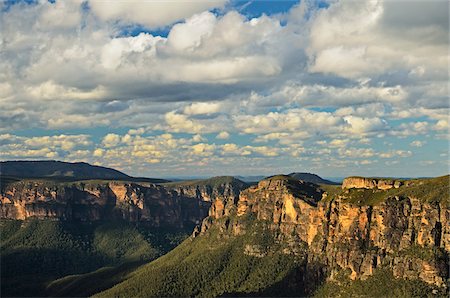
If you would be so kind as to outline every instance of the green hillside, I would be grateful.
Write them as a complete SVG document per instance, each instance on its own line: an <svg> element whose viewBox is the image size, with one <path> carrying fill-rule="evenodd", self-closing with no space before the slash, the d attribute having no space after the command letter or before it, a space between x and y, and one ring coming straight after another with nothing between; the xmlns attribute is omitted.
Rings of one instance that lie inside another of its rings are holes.
<svg viewBox="0 0 450 298"><path fill-rule="evenodd" d="M44 220L19 221L11 220L1 220L0 225L1 241L0 245L1 269L1 291L3 296L46 296L46 287L49 282L67 275L80 274L91 272L105 266L116 266L122 264L136 264L154 259L176 246L183 239L187 236L188 231L150 228L143 225L135 225L123 222L81 223Z"/></svg>
<svg viewBox="0 0 450 298"><path fill-rule="evenodd" d="M383 269L379 270L376 270L373 275L364 280L359 280L351 281L345 278L341 278L338 282L329 282L324 284L314 293L314 297L319 298L334 297L338 297L385 298L385 297L406 298L443 297L441 298L448 297L448 296L443 289L433 287L423 281L417 280L408 280L397 278L395 278L390 270Z"/></svg>
<svg viewBox="0 0 450 298"><path fill-rule="evenodd" d="M283 253L283 248L286 244L282 242L276 242L274 236L268 227L268 223L247 218L238 220L241 222L246 221L245 225L248 229L243 236L232 236L222 232L215 227L200 237L188 239L175 249L166 255L136 270L127 280L104 292L100 293L95 297L125 297L196 296L207 297L252 295L281 296L304 295L305 286L302 281L301 272L301 267L305 265L304 254L293 255ZM299 249L303 246L299 243Z"/></svg>

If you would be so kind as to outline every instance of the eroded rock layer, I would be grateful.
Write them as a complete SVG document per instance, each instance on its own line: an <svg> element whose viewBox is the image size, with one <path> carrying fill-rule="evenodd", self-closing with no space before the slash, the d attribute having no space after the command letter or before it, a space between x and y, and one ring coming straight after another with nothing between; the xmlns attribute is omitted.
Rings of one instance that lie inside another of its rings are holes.
<svg viewBox="0 0 450 298"><path fill-rule="evenodd" d="M295 249L303 243L308 247L307 259L309 263L321 264L331 280L340 272L345 272L350 279L364 279L373 274L376 268L388 268L393 271L394 276L409 279L420 279L428 283L444 288L449 275L450 229L450 213L448 192L449 182L448 176L430 180L429 190L423 188L428 184L421 182L396 185L395 182L384 184L369 182L375 179L368 179L358 182L347 180L347 187L351 184L370 189L336 189L326 191L314 184L299 181L286 176L277 176L261 181L258 185L242 191L233 207L217 199L210 210L210 216L203 221L200 231L193 233L206 233L213 225L222 225L220 229L235 235L245 234L247 228L239 218L249 216L268 223L270 229L287 243L291 243L289 253L295 253ZM263 255L259 248L248 247L248 254ZM228 205L228 214L222 211ZM393 189L379 185L392 185Z"/></svg>
<svg viewBox="0 0 450 298"><path fill-rule="evenodd" d="M375 189L379 189L384 190L394 188L398 188L403 185L410 185L411 183L410 181L398 180L394 179L382 178L376 178L354 177L349 177L344 179L342 186L343 189L358 188Z"/></svg>
<svg viewBox="0 0 450 298"><path fill-rule="evenodd" d="M188 198L161 186L147 183L141 184L122 182L101 182L53 183L42 181L35 181L26 180L13 183L4 188L0 196L0 218L25 220L29 218L91 221L121 219L128 221L145 221L157 226L168 226L181 227L186 224L199 223L207 214L210 203L201 199Z"/></svg>

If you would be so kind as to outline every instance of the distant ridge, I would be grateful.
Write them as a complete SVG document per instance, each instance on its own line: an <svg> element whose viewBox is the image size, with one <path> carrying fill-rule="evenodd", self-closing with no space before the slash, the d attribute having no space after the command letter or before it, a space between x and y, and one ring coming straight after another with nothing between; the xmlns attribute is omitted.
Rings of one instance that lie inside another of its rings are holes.
<svg viewBox="0 0 450 298"><path fill-rule="evenodd" d="M266 176L258 175L260 176L235 176L235 178L236 178L247 183L256 182L257 182L266 178Z"/></svg>
<svg viewBox="0 0 450 298"><path fill-rule="evenodd" d="M312 183L319 184L335 185L339 185L340 184L329 180L324 179L319 176L315 174L309 173L294 172L287 175L296 179L301 180Z"/></svg>
<svg viewBox="0 0 450 298"><path fill-rule="evenodd" d="M168 182L168 180L160 179L133 177L114 169L105 167L92 165L84 162L77 162L73 163L51 160L41 160L39 161L6 161L0 162L0 175L5 176L21 178L41 178L65 180L73 181L78 180L90 180L94 179L113 180L139 181L142 182L159 183Z"/></svg>
<svg viewBox="0 0 450 298"><path fill-rule="evenodd" d="M210 178L204 179L200 179L186 180L169 182L164 184L164 186L171 187L185 187L190 186L195 187L208 186L214 188L229 184L241 189L248 187L248 183L245 182L233 176L216 176Z"/></svg>

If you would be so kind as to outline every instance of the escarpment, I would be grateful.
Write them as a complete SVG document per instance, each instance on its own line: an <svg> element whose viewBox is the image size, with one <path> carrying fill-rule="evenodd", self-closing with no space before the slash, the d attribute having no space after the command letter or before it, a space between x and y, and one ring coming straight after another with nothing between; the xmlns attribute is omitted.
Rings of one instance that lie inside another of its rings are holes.
<svg viewBox="0 0 450 298"><path fill-rule="evenodd" d="M245 182L230 176L220 176L202 180L195 180L176 183L177 182L163 184L168 188L173 190L179 194L187 197L199 199L203 201L207 201L211 202L218 198L233 198L238 196L241 190L247 188L248 186Z"/></svg>
<svg viewBox="0 0 450 298"><path fill-rule="evenodd" d="M198 180L176 183L169 183L164 185L168 188L172 190L181 196L211 203L211 207L209 210L208 215L216 218L229 215L231 210L236 203L240 193L242 190L248 187L246 183L240 180L230 176L224 176L220 177L215 177L203 180Z"/></svg>
<svg viewBox="0 0 450 298"><path fill-rule="evenodd" d="M42 181L24 180L6 185L0 196L0 218L25 220L29 218L90 221L121 219L132 222L143 221L156 226L167 226L182 227L187 224L195 224L200 222L206 215L211 204L202 200L187 198L175 192L158 185L147 183L140 184L115 181L98 182L93 181L70 183L61 183Z"/></svg>
<svg viewBox="0 0 450 298"><path fill-rule="evenodd" d="M354 177L349 177L344 179L342 186L343 189L358 188L375 189L379 189L384 190L394 188L398 188L403 185L410 185L411 183L410 181L406 181L402 180L385 178L376 178Z"/></svg>
<svg viewBox="0 0 450 298"><path fill-rule="evenodd" d="M139 183L120 181L91 180L75 182L61 182L35 179L35 180L26 179L3 185L0 194L0 218L24 220L29 218L46 219L94 221L119 219L134 222L143 221L155 226L169 226L180 227L198 224L207 216L216 214L218 216L227 215L230 209L235 203L241 190L247 186L245 183L232 177L216 177L210 179L193 181L175 184L159 185L145 182ZM216 197L221 199L216 201ZM209 207L213 204L213 208Z"/></svg>
<svg viewBox="0 0 450 298"><path fill-rule="evenodd" d="M449 176L401 184L380 182L372 183L376 179L348 180L343 188L335 187L322 188L317 185L300 181L287 176L276 176L262 181L257 185L242 191L237 201L227 214L210 212L210 216L204 220L200 229L200 235L205 234L213 227L218 226L224 234L243 235L250 229L245 218L253 218L260 222L266 222L269 229L279 238L290 245L282 253L295 254L299 247L307 246L305 259L307 264L317 264L311 269L306 264L304 270L317 270L321 267L320 272L310 272L306 275L323 274L330 280L334 280L343 273L350 279L366 279L379 269L390 269L395 277L413 280L418 279L432 285L445 288L449 276L450 228Z"/></svg>

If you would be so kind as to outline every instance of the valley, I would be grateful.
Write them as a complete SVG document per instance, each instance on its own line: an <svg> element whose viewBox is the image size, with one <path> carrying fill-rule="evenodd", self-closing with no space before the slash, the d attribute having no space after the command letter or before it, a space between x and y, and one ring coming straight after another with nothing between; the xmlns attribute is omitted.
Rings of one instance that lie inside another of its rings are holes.
<svg viewBox="0 0 450 298"><path fill-rule="evenodd" d="M293 174L271 176L251 185L228 175L200 180L154 183L113 179L70 180L42 178L3 177L0 201L2 296L70 296L124 297L197 296L202 297L235 296L381 296L392 295L400 297L446 296L448 292L450 237L450 219L449 176L426 179L402 179L350 177L344 180L342 186L334 183L316 184L318 175L302 175L303 181Z"/></svg>

